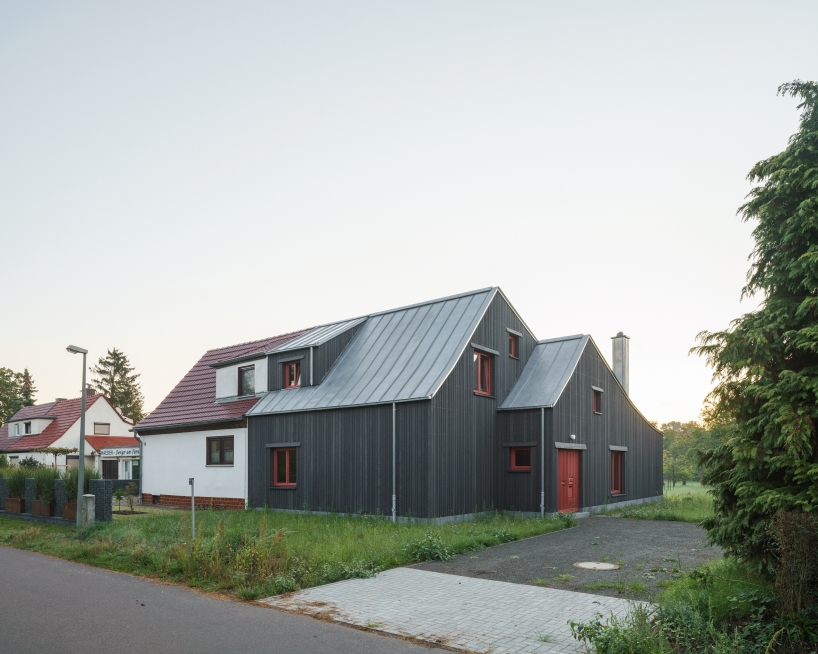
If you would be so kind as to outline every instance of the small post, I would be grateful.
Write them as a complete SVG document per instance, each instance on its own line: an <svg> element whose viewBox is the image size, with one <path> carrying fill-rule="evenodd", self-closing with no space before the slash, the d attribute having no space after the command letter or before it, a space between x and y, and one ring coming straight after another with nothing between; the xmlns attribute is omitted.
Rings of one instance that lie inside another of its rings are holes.
<svg viewBox="0 0 818 654"><path fill-rule="evenodd" d="M194 482L194 478L189 478L189 484L191 488L191 541L195 540L195 503Z"/></svg>

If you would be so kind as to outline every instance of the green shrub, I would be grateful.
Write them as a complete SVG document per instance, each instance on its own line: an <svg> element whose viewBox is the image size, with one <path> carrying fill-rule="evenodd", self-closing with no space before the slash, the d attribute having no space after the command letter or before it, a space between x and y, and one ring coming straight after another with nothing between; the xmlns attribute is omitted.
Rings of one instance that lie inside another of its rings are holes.
<svg viewBox="0 0 818 654"><path fill-rule="evenodd" d="M775 585L779 611L787 615L800 615L815 606L818 599L818 521L814 515L793 511L780 511L773 520L772 530L778 546L778 561L775 567Z"/></svg>
<svg viewBox="0 0 818 654"><path fill-rule="evenodd" d="M31 473L25 469L21 468L15 468L6 477L9 494L10 498L21 499L25 499L25 480Z"/></svg>
<svg viewBox="0 0 818 654"><path fill-rule="evenodd" d="M55 494L54 487L56 480L60 478L60 474L57 470L50 468L42 467L33 471L32 475L35 481L35 488L39 500L46 503L50 503L54 501Z"/></svg>
<svg viewBox="0 0 818 654"><path fill-rule="evenodd" d="M7 455L5 454L0 453L0 471L5 470L3 469L8 469L10 465L9 462ZM2 476L2 472L0 472L0 476Z"/></svg>
<svg viewBox="0 0 818 654"><path fill-rule="evenodd" d="M20 460L18 464L20 468L30 469L34 469L42 467L42 463L30 456L28 456Z"/></svg>
<svg viewBox="0 0 818 654"><path fill-rule="evenodd" d="M444 561L453 559L454 555L441 537L430 532L425 534L422 538L409 543L404 546L404 550L412 561L419 562L438 560Z"/></svg>
<svg viewBox="0 0 818 654"><path fill-rule="evenodd" d="M79 468L70 468L60 475L65 484L69 502L77 502L77 496L79 472ZM89 493L91 479L100 479L101 475L98 471L92 468L85 467L84 472L84 487L83 494Z"/></svg>

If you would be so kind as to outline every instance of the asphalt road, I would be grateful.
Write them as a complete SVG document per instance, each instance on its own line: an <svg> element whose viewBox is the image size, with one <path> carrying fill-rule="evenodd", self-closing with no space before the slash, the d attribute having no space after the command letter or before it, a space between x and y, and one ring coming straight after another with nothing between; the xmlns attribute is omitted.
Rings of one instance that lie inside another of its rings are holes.
<svg viewBox="0 0 818 654"><path fill-rule="evenodd" d="M681 522L631 519L593 516L579 521L577 527L501 545L481 551L460 555L451 561L422 563L414 566L425 570L522 584L535 584L536 580L549 587L609 596L648 600L661 590L661 584L674 578L674 567L689 570L721 555L720 548L708 545L705 532L695 524ZM621 565L620 570L604 572L578 569L573 563L586 561L611 561ZM629 585L635 581L644 586L644 590L635 593Z"/></svg>
<svg viewBox="0 0 818 654"><path fill-rule="evenodd" d="M167 585L14 549L0 547L0 651L18 654L64 654L71 651L92 654L174 653L301 653L312 654L342 652L427 654L435 650L398 639L249 604L223 600L178 586Z"/></svg>

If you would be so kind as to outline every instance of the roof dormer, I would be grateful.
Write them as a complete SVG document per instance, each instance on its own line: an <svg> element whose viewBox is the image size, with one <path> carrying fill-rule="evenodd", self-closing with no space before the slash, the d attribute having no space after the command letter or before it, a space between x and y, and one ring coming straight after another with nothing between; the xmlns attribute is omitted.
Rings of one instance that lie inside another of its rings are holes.
<svg viewBox="0 0 818 654"><path fill-rule="evenodd" d="M267 359L262 352L249 356L215 363L210 366L216 369L216 387L215 400L220 401L229 401L241 399L252 398L267 391Z"/></svg>

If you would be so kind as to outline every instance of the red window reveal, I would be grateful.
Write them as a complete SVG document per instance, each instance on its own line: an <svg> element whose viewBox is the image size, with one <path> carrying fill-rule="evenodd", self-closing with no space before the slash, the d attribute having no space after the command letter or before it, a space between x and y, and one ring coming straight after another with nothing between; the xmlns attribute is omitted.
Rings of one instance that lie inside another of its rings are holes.
<svg viewBox="0 0 818 654"><path fill-rule="evenodd" d="M594 413L602 413L602 391L594 390L593 393L593 409Z"/></svg>
<svg viewBox="0 0 818 654"><path fill-rule="evenodd" d="M508 352L510 357L518 358L519 356L518 352L519 348L519 338L516 334L509 333L509 337Z"/></svg>
<svg viewBox="0 0 818 654"><path fill-rule="evenodd" d="M285 377L284 382L284 388L298 388L301 384L300 361L292 361L284 364L284 373Z"/></svg>
<svg viewBox="0 0 818 654"><path fill-rule="evenodd" d="M623 485L622 481L623 475L623 466L624 452L619 451L615 451L611 453L612 466L611 481L611 494L615 495L623 493Z"/></svg>
<svg viewBox="0 0 818 654"><path fill-rule="evenodd" d="M474 355L474 359L476 370L476 380L475 393L483 395L491 395L491 356L487 354L475 351Z"/></svg>
<svg viewBox="0 0 818 654"><path fill-rule="evenodd" d="M274 448L272 451L272 470L273 486L278 487L295 487L297 479L297 448Z"/></svg>
<svg viewBox="0 0 818 654"><path fill-rule="evenodd" d="M513 471L531 471L532 452L530 447L520 447L518 448L510 448L510 469Z"/></svg>

